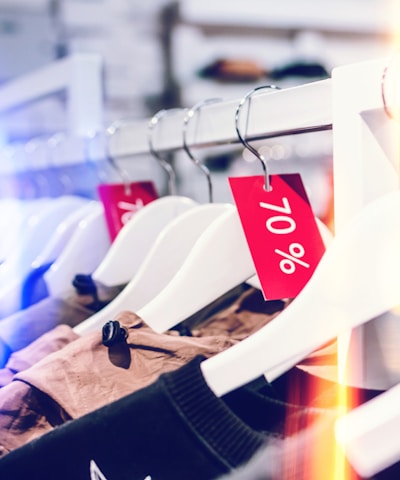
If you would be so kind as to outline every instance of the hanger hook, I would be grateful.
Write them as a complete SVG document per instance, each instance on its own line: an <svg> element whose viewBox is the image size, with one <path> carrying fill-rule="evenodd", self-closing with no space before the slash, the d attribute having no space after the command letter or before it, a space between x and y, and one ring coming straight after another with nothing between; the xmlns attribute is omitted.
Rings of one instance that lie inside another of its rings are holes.
<svg viewBox="0 0 400 480"><path fill-rule="evenodd" d="M160 154L154 147L154 132L155 128L165 116L182 109L178 108L174 109L168 109L170 110L163 109L159 110L150 120L148 124L148 138L149 150L153 157L158 161L161 166L166 172L168 176L168 189L169 195L176 195L176 174L174 170L168 161L160 155Z"/></svg>
<svg viewBox="0 0 400 480"><path fill-rule="evenodd" d="M187 134L189 121L198 113L203 106L209 104L221 101L221 98L209 98L196 103L193 107L188 110L186 115L184 119L183 128L183 148L186 153L189 157L194 163L205 175L207 179L208 187L209 202L212 203L213 201L213 190L212 186L211 175L209 169L198 160L193 155L188 145L187 140Z"/></svg>
<svg viewBox="0 0 400 480"><path fill-rule="evenodd" d="M130 180L129 176L126 170L120 167L116 161L113 155L111 154L110 149L111 138L116 134L120 127L120 123L114 122L106 128L106 159L113 168L117 173L121 179L125 187L125 192L128 196L131 193Z"/></svg>
<svg viewBox="0 0 400 480"><path fill-rule="evenodd" d="M267 192L271 190L270 181L268 171L267 163L263 155L258 152L258 150L253 147L241 133L239 127L239 120L242 108L247 102L251 100L252 96L258 91L264 89L281 89L274 85L264 85L255 88L247 93L238 104L235 115L235 128L239 139L243 146L256 156L256 157L261 163L263 168L264 176L264 188Z"/></svg>

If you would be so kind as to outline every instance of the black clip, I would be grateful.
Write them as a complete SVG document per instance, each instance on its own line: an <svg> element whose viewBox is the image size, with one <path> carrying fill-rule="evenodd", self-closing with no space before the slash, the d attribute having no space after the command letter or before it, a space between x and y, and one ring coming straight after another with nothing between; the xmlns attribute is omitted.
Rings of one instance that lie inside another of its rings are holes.
<svg viewBox="0 0 400 480"><path fill-rule="evenodd" d="M110 320L103 326L102 331L102 344L108 347L116 344L125 341L128 335L127 329L121 326L119 322L114 320Z"/></svg>
<svg viewBox="0 0 400 480"><path fill-rule="evenodd" d="M97 286L95 282L92 278L90 274L76 274L72 282L73 285L76 289L78 295L88 295L93 298L93 302L85 306L96 312L105 306L108 302L100 300L98 295Z"/></svg>
<svg viewBox="0 0 400 480"><path fill-rule="evenodd" d="M77 289L78 294L85 295L90 295L96 298L97 296L97 290L96 285L94 281L90 275L80 274L76 274L72 282L73 286Z"/></svg>

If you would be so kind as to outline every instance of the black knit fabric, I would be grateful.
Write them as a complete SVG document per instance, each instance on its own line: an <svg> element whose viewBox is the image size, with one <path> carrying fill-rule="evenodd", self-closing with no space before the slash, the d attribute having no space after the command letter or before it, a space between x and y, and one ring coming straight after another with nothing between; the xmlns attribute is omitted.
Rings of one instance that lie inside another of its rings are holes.
<svg viewBox="0 0 400 480"><path fill-rule="evenodd" d="M6 455L0 462L0 479L24 480L30 478L45 480L90 480L90 463L92 459L108 480L143 480L149 476L153 480L211 480L233 471L250 460L271 437L285 438L285 416L296 414L314 417L325 412L298 405L289 405L275 396L275 387L260 379L221 398L216 397L207 385L201 373L200 364L205 358L199 356L176 371L164 374L151 385L78 419L72 420L24 446Z"/></svg>

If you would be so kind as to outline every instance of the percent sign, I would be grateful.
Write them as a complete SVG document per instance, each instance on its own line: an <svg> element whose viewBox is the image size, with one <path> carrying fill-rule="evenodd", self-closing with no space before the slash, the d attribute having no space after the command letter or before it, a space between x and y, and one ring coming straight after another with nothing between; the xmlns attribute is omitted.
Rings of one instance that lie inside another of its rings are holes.
<svg viewBox="0 0 400 480"><path fill-rule="evenodd" d="M297 243L292 243L289 247L289 254L282 251L278 249L275 249L275 253L285 258L280 262L280 268L283 273L288 274L293 274L296 270L296 264L302 265L304 267L309 269L310 265L303 261L299 259L305 255L305 249L301 244Z"/></svg>

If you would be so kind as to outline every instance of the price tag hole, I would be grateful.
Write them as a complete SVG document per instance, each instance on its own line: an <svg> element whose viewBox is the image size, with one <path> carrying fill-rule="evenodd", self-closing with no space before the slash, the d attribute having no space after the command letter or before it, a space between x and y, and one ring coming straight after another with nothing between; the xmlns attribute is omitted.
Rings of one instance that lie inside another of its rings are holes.
<svg viewBox="0 0 400 480"><path fill-rule="evenodd" d="M269 193L273 191L273 188L271 184L268 190L265 185L264 183L263 187L262 187L264 192Z"/></svg>

